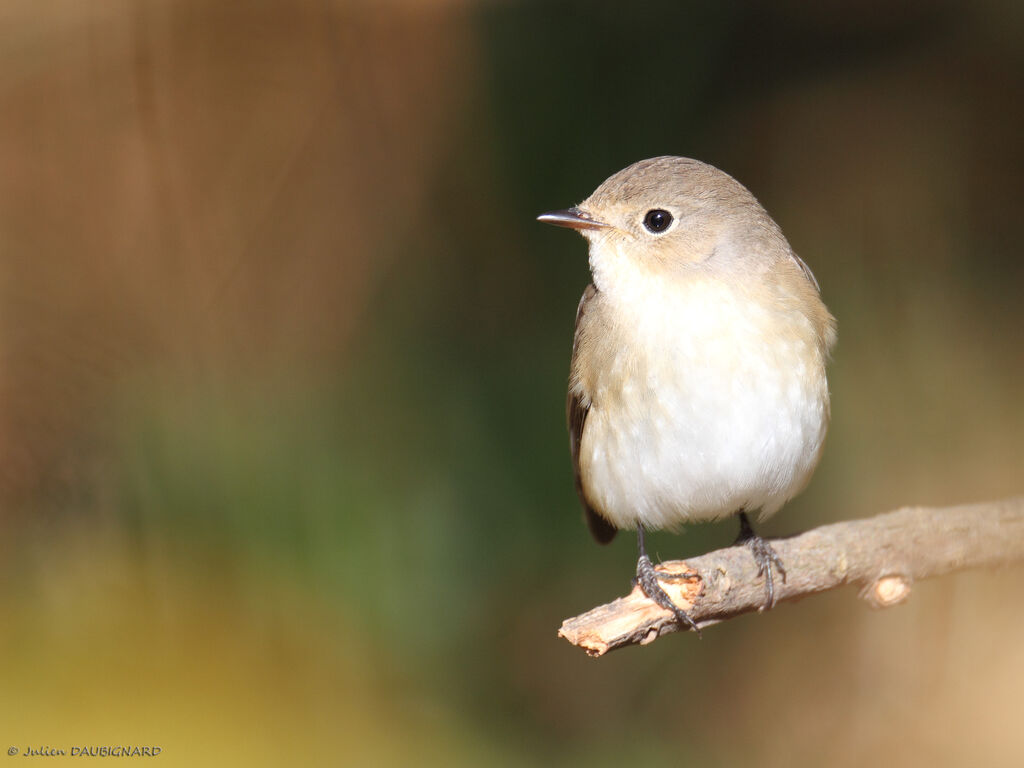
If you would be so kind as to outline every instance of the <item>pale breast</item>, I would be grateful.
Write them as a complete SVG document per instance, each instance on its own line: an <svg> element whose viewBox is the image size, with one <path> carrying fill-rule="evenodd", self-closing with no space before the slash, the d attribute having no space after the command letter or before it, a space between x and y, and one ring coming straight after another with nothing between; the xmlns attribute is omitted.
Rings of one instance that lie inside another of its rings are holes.
<svg viewBox="0 0 1024 768"><path fill-rule="evenodd" d="M642 302L601 297L587 314L573 367L573 384L590 404L580 449L580 470L585 493L594 507L617 527L674 527L687 522L717 518L743 509L771 514L804 487L820 455L828 420L828 394L821 342L808 318L775 305L767 307L710 280L690 286L684 291L645 290Z"/></svg>

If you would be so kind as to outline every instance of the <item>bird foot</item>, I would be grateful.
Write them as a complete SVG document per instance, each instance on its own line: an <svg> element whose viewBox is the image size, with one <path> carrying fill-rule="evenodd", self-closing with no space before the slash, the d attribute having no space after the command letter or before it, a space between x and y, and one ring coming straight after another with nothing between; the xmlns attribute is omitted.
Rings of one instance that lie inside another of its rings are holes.
<svg viewBox="0 0 1024 768"><path fill-rule="evenodd" d="M744 544L749 548L758 568L758 575L764 577L766 586L767 600L761 607L760 611L771 609L775 605L773 564L782 578L784 584L786 580L786 571L781 560L771 545L766 540L755 534L745 511L741 510L738 514L740 525L740 530L734 545Z"/></svg>
<svg viewBox="0 0 1024 768"><path fill-rule="evenodd" d="M749 548L758 568L758 576L764 576L767 596L766 601L759 610L769 610L774 607L775 603L773 567L777 570L784 584L786 579L786 571L781 560L769 542L757 535L751 535L736 542L745 544Z"/></svg>
<svg viewBox="0 0 1024 768"><path fill-rule="evenodd" d="M687 578L688 574L675 574L659 572L655 570L649 557L645 554L638 557L636 582L646 596L660 606L673 612L677 621L682 627L692 629L700 637L702 633L695 621L682 609L678 607L660 585L658 580L677 580Z"/></svg>

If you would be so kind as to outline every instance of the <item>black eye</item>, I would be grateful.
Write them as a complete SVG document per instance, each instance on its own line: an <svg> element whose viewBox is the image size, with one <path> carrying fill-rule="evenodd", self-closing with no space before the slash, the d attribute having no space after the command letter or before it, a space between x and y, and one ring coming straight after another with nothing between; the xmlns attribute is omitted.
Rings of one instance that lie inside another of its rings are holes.
<svg viewBox="0 0 1024 768"><path fill-rule="evenodd" d="M643 224L647 230L653 233L659 233L664 231L669 227L673 220L672 215L667 211L660 209L654 209L647 212L643 220Z"/></svg>

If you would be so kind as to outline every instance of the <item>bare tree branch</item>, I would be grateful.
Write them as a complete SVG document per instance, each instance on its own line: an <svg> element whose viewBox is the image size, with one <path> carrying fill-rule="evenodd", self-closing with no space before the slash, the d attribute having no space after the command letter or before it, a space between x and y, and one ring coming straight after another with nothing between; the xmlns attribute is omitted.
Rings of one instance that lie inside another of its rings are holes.
<svg viewBox="0 0 1024 768"><path fill-rule="evenodd" d="M860 595L876 607L888 607L907 599L914 581L963 569L1007 563L1024 559L1024 496L1001 501L945 508L906 508L867 519L827 525L788 538L772 540L772 545L786 567L787 581L775 580L776 602L794 600L849 584L862 585ZM658 570L690 577L683 580L661 582L673 600L694 618L701 628L762 608L766 588L747 547L737 545L685 561L668 561L657 566ZM660 635L680 629L671 613L652 602L636 586L631 594L564 621L558 634L595 657L628 644L648 644Z"/></svg>

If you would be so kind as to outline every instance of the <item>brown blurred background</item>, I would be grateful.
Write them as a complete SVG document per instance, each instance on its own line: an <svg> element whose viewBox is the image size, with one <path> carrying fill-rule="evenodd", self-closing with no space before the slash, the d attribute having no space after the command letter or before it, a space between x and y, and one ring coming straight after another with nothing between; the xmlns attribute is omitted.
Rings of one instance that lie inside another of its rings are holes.
<svg viewBox="0 0 1024 768"><path fill-rule="evenodd" d="M1005 2L771 4L266 0L235 4L179 0L41 3L6 0L0 12L0 599L0 747L158 744L168 765L566 765L1007 766L1024 764L1019 698L1024 679L1022 569L961 575L919 585L905 607L872 613L848 590L688 636L590 661L554 636L560 620L627 590L636 554L631 536L604 550L589 543L572 490L562 410L573 316L587 273L584 242L533 223L536 213L580 201L609 174L642 157L672 153L702 158L737 177L761 199L818 277L841 332L831 372L834 420L823 462L809 489L766 527L773 535L913 504L973 502L1024 493L1024 269L1021 258L1024 11ZM678 557L730 543L736 532L725 523L654 538L660 557Z"/></svg>

